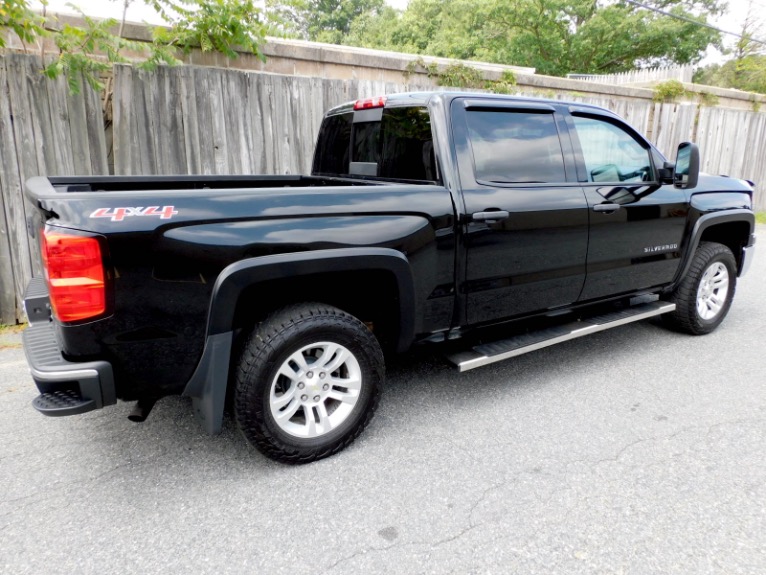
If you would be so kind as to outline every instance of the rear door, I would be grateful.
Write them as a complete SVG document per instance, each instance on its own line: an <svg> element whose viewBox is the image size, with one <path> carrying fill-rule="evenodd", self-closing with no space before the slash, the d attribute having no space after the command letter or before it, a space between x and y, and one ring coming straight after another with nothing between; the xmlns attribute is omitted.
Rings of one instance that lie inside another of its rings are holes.
<svg viewBox="0 0 766 575"><path fill-rule="evenodd" d="M564 118L554 107L545 103L502 100L460 98L452 102L453 134L455 142L464 204L462 225L465 255L465 280L462 287L468 324L485 323L567 305L576 301L584 284L588 234L588 207L582 188L578 182Z"/></svg>
<svg viewBox="0 0 766 575"><path fill-rule="evenodd" d="M572 131L572 140L578 161L578 173L588 201L590 221L590 233L587 263L587 276L580 300L585 301L659 286L672 280L680 262L680 248L686 220L687 206L685 192L669 184L659 185L651 148L646 140L625 123L614 117L589 108L572 108L568 124Z"/></svg>

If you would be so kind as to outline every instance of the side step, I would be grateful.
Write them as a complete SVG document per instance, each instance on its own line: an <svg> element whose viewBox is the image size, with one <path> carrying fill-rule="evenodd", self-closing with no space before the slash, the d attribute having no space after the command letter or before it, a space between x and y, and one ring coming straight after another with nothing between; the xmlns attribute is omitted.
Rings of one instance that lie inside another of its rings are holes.
<svg viewBox="0 0 766 575"><path fill-rule="evenodd" d="M45 415L52 416L64 416L80 414L88 412L97 409L95 400L82 398L78 392L74 390L63 390L59 391L43 393L34 399L32 403L34 408Z"/></svg>
<svg viewBox="0 0 766 575"><path fill-rule="evenodd" d="M675 310L675 304L664 302L651 302L638 305L622 310L536 331L489 343L478 345L467 351L463 351L447 356L448 360L462 372L514 357L559 343L670 312Z"/></svg>

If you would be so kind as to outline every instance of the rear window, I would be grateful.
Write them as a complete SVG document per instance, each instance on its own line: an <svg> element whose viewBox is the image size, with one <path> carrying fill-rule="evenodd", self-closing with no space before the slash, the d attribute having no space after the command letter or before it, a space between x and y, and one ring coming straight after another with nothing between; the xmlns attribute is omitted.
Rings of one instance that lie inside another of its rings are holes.
<svg viewBox="0 0 766 575"><path fill-rule="evenodd" d="M354 112L327 117L322 124L315 154L313 172L318 175L367 176L399 180L434 181L438 180L429 113L425 107L402 107L398 108L384 108L380 121L353 122Z"/></svg>
<svg viewBox="0 0 766 575"><path fill-rule="evenodd" d="M350 144L353 113L345 113L326 117L322 124L316 146L314 160L313 173L327 175L347 175L349 167Z"/></svg>

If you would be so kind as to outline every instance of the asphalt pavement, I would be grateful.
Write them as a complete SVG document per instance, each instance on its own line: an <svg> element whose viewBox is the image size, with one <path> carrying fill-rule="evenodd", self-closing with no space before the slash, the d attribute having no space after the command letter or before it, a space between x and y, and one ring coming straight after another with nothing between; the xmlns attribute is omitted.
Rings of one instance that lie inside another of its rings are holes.
<svg viewBox="0 0 766 575"><path fill-rule="evenodd" d="M18 334L0 332L0 574L214 573L219 574L580 574L766 574L766 268L766 229L760 226L757 257L749 274L742 279L729 317L713 335L693 337L667 331L656 321L645 321L576 340L460 375L437 355L410 354L389 367L388 384L375 419L354 445L331 459L297 467L273 463L248 446L229 417L220 436L208 438L193 418L190 402L182 398L162 399L144 424L128 422L129 403L70 418L45 418L29 405L37 393L26 368Z"/></svg>

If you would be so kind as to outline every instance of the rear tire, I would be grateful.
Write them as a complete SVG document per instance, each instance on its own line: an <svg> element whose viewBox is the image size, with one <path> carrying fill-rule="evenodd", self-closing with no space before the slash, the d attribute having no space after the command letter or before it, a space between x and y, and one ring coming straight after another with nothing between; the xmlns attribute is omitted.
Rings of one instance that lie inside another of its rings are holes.
<svg viewBox="0 0 766 575"><path fill-rule="evenodd" d="M666 323L676 330L695 335L702 335L712 332L725 318L730 308L736 288L737 274L736 261L730 249L722 244L710 242L702 242L697 249L688 272L668 299L676 305L676 311L662 316Z"/></svg>
<svg viewBox="0 0 766 575"><path fill-rule="evenodd" d="M270 458L287 463L307 463L335 454L354 441L371 420L380 398L384 377L384 360L377 339L358 319L336 308L327 305L306 303L287 306L272 313L254 329L243 349L236 374L234 406L237 423L249 442Z"/></svg>

